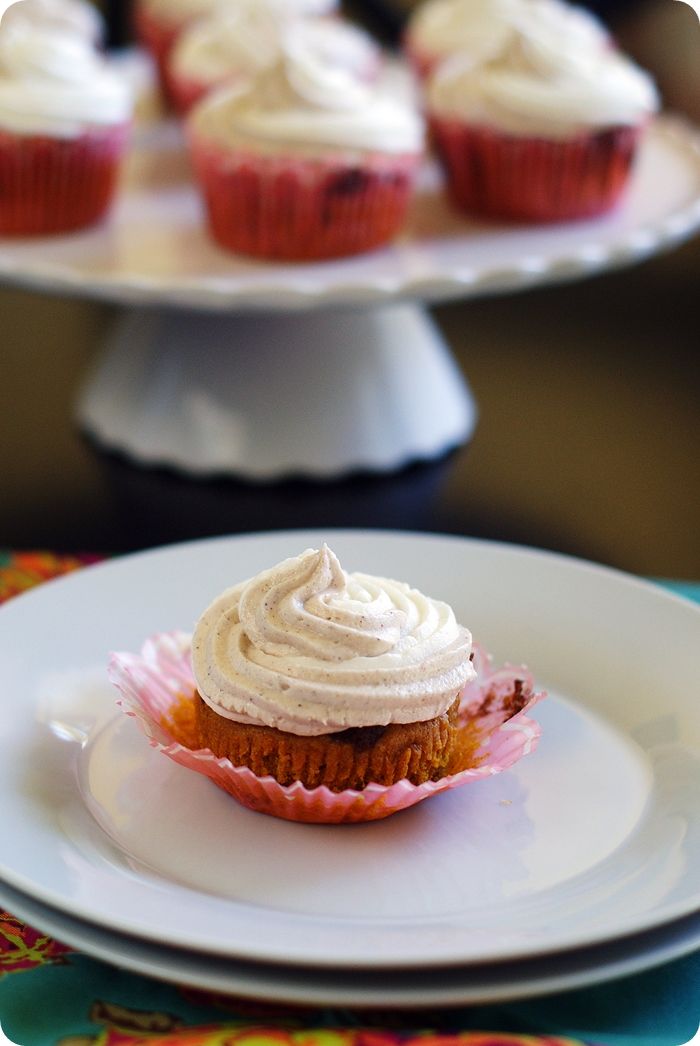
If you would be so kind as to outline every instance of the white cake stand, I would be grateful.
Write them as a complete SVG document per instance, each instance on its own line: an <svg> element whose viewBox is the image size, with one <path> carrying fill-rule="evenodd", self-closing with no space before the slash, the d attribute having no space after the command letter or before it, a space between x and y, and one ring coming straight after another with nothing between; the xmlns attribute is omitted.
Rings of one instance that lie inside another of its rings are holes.
<svg viewBox="0 0 700 1046"><path fill-rule="evenodd" d="M388 471L414 460L433 458L470 438L477 416L471 392L425 309L426 303L506 292L583 277L637 261L679 243L700 228L700 133L679 120L662 116L648 134L624 204L605 219L552 226L525 227L476 224L454 214L443 199L437 168L426 163L405 233L393 246L361 257L317 264L262 264L225 254L209 241L177 126L164 122L139 130L116 208L107 223L83 233L49 239L0 242L0 277L9 283L65 295L95 298L123 305L119 322L79 397L78 422L100 445L123 452L140 463L171 466L195 475L229 474L249 479L277 479L292 475L330 479L355 470Z"/></svg>

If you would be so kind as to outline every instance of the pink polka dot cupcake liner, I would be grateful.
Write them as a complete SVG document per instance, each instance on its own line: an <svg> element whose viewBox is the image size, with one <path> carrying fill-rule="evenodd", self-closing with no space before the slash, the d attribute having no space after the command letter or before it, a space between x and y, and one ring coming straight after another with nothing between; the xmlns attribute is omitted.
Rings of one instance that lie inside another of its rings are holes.
<svg viewBox="0 0 700 1046"><path fill-rule="evenodd" d="M299 782L284 787L270 776L258 777L246 766L235 767L230 760L193 746L192 720L196 688L190 661L190 635L178 631L157 634L147 639L139 653L112 653L108 668L109 678L122 695L118 703L126 714L134 718L152 747L175 763L203 775L249 809L287 820L310 823L353 823L382 819L446 791L483 780L511 768L519 759L535 750L540 736L540 725L527 714L546 694L535 690L533 677L526 668L507 665L495 669L490 658L479 646L475 648L476 679L466 687L461 696L460 727L470 737L469 765L440 779L416 785L405 779L389 786L369 783L364 789L335 792L324 786L308 790Z"/></svg>

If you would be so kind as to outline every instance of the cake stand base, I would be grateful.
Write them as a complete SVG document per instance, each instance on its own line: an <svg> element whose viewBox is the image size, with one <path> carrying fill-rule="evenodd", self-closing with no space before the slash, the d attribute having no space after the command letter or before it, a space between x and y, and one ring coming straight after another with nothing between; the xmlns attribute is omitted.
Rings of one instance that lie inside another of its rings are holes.
<svg viewBox="0 0 700 1046"><path fill-rule="evenodd" d="M473 397L446 344L423 306L402 303L379 307L318 310L291 314L237 315L142 307L124 310L78 400L77 416L80 426L102 446L124 453L140 464L171 467L197 476L232 475L247 479L276 480L295 475L328 480L358 470L393 471L413 461L433 459L469 439L477 419Z"/></svg>

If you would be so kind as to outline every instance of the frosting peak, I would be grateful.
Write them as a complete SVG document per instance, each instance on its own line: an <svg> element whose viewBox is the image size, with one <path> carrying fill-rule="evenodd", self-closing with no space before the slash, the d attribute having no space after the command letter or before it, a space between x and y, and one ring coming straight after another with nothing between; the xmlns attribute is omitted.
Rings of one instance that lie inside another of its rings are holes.
<svg viewBox="0 0 700 1046"><path fill-rule="evenodd" d="M226 145L239 145L255 150L287 148L310 152L331 148L413 154L420 152L423 141L423 121L412 108L381 90L364 85L349 70L334 67L317 56L303 34L293 33L284 43L279 60L247 86L214 93L197 106L192 115L193 126Z"/></svg>
<svg viewBox="0 0 700 1046"><path fill-rule="evenodd" d="M267 0L263 3L241 0L240 5L230 10L225 9L210 17L198 20L181 34L171 55L171 67L175 74L209 84L249 80L274 64L279 57L284 42L291 34L328 65L345 69L361 78L370 78L380 67L380 51L368 34L351 24L335 18L294 18L284 11L277 13Z"/></svg>
<svg viewBox="0 0 700 1046"><path fill-rule="evenodd" d="M126 122L130 117L132 102L128 87L106 64L87 39L71 32L59 31L41 23L19 17L11 19L4 18L0 24L0 126L19 133L45 133L58 137L74 137L87 125L109 126Z"/></svg>
<svg viewBox="0 0 700 1046"><path fill-rule="evenodd" d="M0 0L0 18L8 23L13 22L18 19L29 20L55 30L75 33L97 44L102 38L104 29L102 17L95 6L85 0L9 0Z"/></svg>
<svg viewBox="0 0 700 1046"><path fill-rule="evenodd" d="M339 661L358 656L373 656L388 651L398 642L406 616L404 611L393 606L385 593L366 594L349 588L347 577L334 553L325 544L320 551L309 550L304 554L260 575L245 588L238 603L242 628L252 643L265 653L280 656L301 654L325 661Z"/></svg>
<svg viewBox="0 0 700 1046"><path fill-rule="evenodd" d="M491 35L491 47L480 54L461 52L446 60L434 73L427 88L430 108L436 114L482 124L510 134L564 136L584 130L642 123L658 106L658 97L651 78L615 48L600 25L580 9L557 0L521 0L513 5L503 0L497 4L499 33Z"/></svg>
<svg viewBox="0 0 700 1046"><path fill-rule="evenodd" d="M334 553L325 545L319 550L310 549L224 592L201 616L193 638L193 669L201 697L221 715L246 723L260 723L302 735L317 735L355 727L422 721L444 713L474 673L470 660L472 635L457 623L448 605L428 598L404 583L358 573L346 574Z"/></svg>

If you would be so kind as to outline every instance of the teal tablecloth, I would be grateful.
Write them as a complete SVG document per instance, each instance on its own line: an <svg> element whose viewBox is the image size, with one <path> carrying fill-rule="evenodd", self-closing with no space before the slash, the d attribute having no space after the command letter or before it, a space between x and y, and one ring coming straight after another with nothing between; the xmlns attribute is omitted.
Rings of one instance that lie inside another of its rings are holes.
<svg viewBox="0 0 700 1046"><path fill-rule="evenodd" d="M67 949L10 916L0 917L0 1022L7 1038L24 1046L230 1046L404 1046L560 1046L571 1039L601 1046L680 1046L694 1039L700 1022L700 952L640 974L590 988L514 1003L421 1013L365 1013L266 1006L185 989L132 974ZM55 574L79 567L81 562L48 555L14 556L0 554L0 600ZM700 602L700 585L662 581L679 594Z"/></svg>

